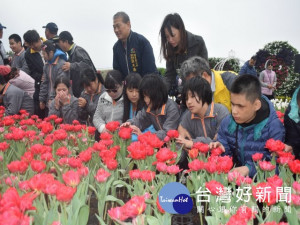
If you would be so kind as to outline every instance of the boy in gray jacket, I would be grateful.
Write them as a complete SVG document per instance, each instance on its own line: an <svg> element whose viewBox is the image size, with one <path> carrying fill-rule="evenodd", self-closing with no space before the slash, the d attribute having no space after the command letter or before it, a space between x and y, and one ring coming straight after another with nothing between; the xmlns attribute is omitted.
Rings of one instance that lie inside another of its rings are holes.
<svg viewBox="0 0 300 225"><path fill-rule="evenodd" d="M45 63L43 70L43 79L40 90L39 97L40 104L40 108L43 109L49 104L49 102L55 98L55 92L54 85L56 78L60 76L64 76L69 79L69 72L63 72L62 67L67 60L67 58L66 54L59 49L56 49L54 44L50 41L44 41L42 47L42 52Z"/></svg>
<svg viewBox="0 0 300 225"><path fill-rule="evenodd" d="M183 116L180 125L188 131L192 139L188 140L181 136L177 140L177 142L184 145L184 147L188 149L192 147L194 143L199 142L206 143L208 144L216 139L218 130L221 122L229 113L228 109L224 105L212 102L212 93L211 88L208 82L202 77L196 76L186 82L183 92L183 102L184 100L189 111L187 111Z"/></svg>

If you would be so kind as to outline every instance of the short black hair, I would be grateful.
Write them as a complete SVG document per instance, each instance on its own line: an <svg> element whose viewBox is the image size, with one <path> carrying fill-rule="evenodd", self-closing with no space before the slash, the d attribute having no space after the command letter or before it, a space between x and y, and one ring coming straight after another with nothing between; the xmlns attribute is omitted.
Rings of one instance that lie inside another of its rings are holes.
<svg viewBox="0 0 300 225"><path fill-rule="evenodd" d="M122 22L125 23L130 22L130 18L129 18L128 14L124 13L126 12L121 11L119 12L118 12L113 16L113 20L117 19L118 18L122 18Z"/></svg>
<svg viewBox="0 0 300 225"><path fill-rule="evenodd" d="M185 104L188 96L188 94L189 90L192 94L193 95L197 95L202 102L202 104L203 106L206 102L208 106L209 105L212 103L212 92L211 87L207 80L199 76L197 76L192 78L186 82L183 90L183 94L182 98L183 104Z"/></svg>
<svg viewBox="0 0 300 225"><path fill-rule="evenodd" d="M128 87L130 89L138 89L139 91L139 86L141 82L142 78L138 73L131 72L126 77L125 76L123 93L124 105L123 122L126 122L130 117L130 101L127 95L126 89L127 91ZM139 100L137 104L137 107L136 112L140 111L143 107L143 101L140 97Z"/></svg>
<svg viewBox="0 0 300 225"><path fill-rule="evenodd" d="M246 74L248 75L237 76L231 87L231 93L238 94L245 94L246 99L252 103L257 99L260 99L261 97L261 86L260 82L256 76L250 75Z"/></svg>
<svg viewBox="0 0 300 225"><path fill-rule="evenodd" d="M55 52L56 50L56 48L52 41L48 40L44 42L43 41L42 48L47 54L50 54L48 53L52 51Z"/></svg>
<svg viewBox="0 0 300 225"><path fill-rule="evenodd" d="M36 30L29 30L25 33L24 33L23 37L24 41L28 43L29 45L33 43L35 43L41 40L40 37L40 36Z"/></svg>
<svg viewBox="0 0 300 225"><path fill-rule="evenodd" d="M106 75L104 83L104 87L107 89L115 89L117 85L122 85L123 83L123 76L121 72L117 70L112 70L108 71L107 75Z"/></svg>
<svg viewBox="0 0 300 225"><path fill-rule="evenodd" d="M56 78L55 81L54 85L54 89L56 89L58 85L62 83L66 85L68 89L69 88L71 87L70 79L68 77L64 76L60 76Z"/></svg>
<svg viewBox="0 0 300 225"><path fill-rule="evenodd" d="M254 55L250 58L255 61L257 60L257 56L255 55Z"/></svg>
<svg viewBox="0 0 300 225"><path fill-rule="evenodd" d="M66 31L62 31L59 35L59 40L60 40L64 42L67 41L71 46L73 43L73 38L70 32Z"/></svg>
<svg viewBox="0 0 300 225"><path fill-rule="evenodd" d="M21 42L22 45L22 41L22 40L20 36L17 34L12 34L9 36L9 40L13 39L16 43L17 43Z"/></svg>
<svg viewBox="0 0 300 225"><path fill-rule="evenodd" d="M91 82L95 81L97 77L99 83L104 84L104 81L102 76L101 73L97 73L90 67L88 67L81 71L80 76L81 80L81 84L82 86L84 85L89 86Z"/></svg>
<svg viewBox="0 0 300 225"><path fill-rule="evenodd" d="M151 74L145 75L142 79L139 89L140 98L144 100L144 96L148 96L150 99L152 106L151 110L155 110L160 108L161 107L167 102L168 98L168 93L167 88L161 77L157 74L153 73Z"/></svg>

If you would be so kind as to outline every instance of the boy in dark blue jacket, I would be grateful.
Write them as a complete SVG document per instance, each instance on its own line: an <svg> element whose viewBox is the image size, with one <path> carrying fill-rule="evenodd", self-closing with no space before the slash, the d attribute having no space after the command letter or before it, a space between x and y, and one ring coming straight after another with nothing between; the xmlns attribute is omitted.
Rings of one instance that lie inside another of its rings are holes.
<svg viewBox="0 0 300 225"><path fill-rule="evenodd" d="M219 147L224 149L224 154L233 156L233 160L237 171L242 175L252 177L257 173L251 156L256 153L264 153L264 160L271 160L271 154L265 147L265 142L270 138L283 141L285 132L283 125L278 118L275 110L271 102L265 97L261 95L261 87L258 78L251 75L244 75L237 78L232 85L231 90L231 99L232 113L222 121L218 134L217 141L219 141L210 144L210 148Z"/></svg>

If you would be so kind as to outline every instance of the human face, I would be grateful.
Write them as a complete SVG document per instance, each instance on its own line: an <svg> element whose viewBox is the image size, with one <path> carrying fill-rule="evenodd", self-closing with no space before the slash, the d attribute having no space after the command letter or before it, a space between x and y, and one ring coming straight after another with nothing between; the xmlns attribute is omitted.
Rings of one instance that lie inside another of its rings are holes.
<svg viewBox="0 0 300 225"><path fill-rule="evenodd" d="M2 39L3 35L3 29L0 29L0 39Z"/></svg>
<svg viewBox="0 0 300 225"><path fill-rule="evenodd" d="M126 41L130 33L131 27L130 21L129 21L126 23L123 22L122 17L117 17L113 22L113 28L116 35L118 39L124 42L125 41Z"/></svg>
<svg viewBox="0 0 300 225"><path fill-rule="evenodd" d="M246 95L244 94L237 94L231 93L231 99L232 115L236 123L240 124L247 123L251 122L255 117L256 116L256 112L260 109L261 105L261 101L258 99L255 100L254 103L246 99Z"/></svg>
<svg viewBox="0 0 300 225"><path fill-rule="evenodd" d="M85 91L89 94L95 94L98 90L99 85L98 81L97 77L95 81L91 81L88 86L86 85L84 85L84 87Z"/></svg>
<svg viewBox="0 0 300 225"><path fill-rule="evenodd" d="M61 93L59 92L63 92L68 95L69 94L69 90L67 86L63 83L61 83L57 85L56 90L56 94Z"/></svg>
<svg viewBox="0 0 300 225"><path fill-rule="evenodd" d="M202 104L202 100L200 100L198 95L195 93L190 92L192 91L188 91L187 94L186 99L186 103L187 107L191 113L196 114L198 114L200 116L204 116L206 111L207 106L206 102L203 106Z"/></svg>
<svg viewBox="0 0 300 225"><path fill-rule="evenodd" d="M19 53L22 49L22 47L21 42L15 42L15 40L13 39L9 39L9 43L11 50L15 53Z"/></svg>
<svg viewBox="0 0 300 225"><path fill-rule="evenodd" d="M273 68L272 64L268 65L267 68L268 70L272 70Z"/></svg>
<svg viewBox="0 0 300 225"><path fill-rule="evenodd" d="M117 99L122 95L123 89L123 85L118 85L114 88L116 89L108 89L106 90L108 94L113 100Z"/></svg>
<svg viewBox="0 0 300 225"><path fill-rule="evenodd" d="M29 46L29 47L35 51L39 52L41 50L42 42L40 39L39 41L31 43Z"/></svg>
<svg viewBox="0 0 300 225"><path fill-rule="evenodd" d="M42 54L45 61L49 61L53 58L54 52L52 51L49 52L49 55L46 51L42 50Z"/></svg>
<svg viewBox="0 0 300 225"><path fill-rule="evenodd" d="M250 59L249 64L249 65L253 67L255 65L256 61L252 59Z"/></svg>
<svg viewBox="0 0 300 225"><path fill-rule="evenodd" d="M133 104L137 104L137 103L139 99L139 90L135 88L127 88L126 91L126 93L130 102Z"/></svg>
<svg viewBox="0 0 300 225"><path fill-rule="evenodd" d="M70 46L67 41L65 41L59 40L59 45L61 49L65 52L67 52L69 50Z"/></svg>
<svg viewBox="0 0 300 225"><path fill-rule="evenodd" d="M48 28L47 29L46 27L45 32L46 39L50 39L51 38L51 34Z"/></svg>
<svg viewBox="0 0 300 225"><path fill-rule="evenodd" d="M172 34L170 34L167 28L164 29L166 38L168 42L173 48L177 47L181 39L180 35L180 31L172 26L171 25L171 30ZM173 33L173 37L172 35Z"/></svg>
<svg viewBox="0 0 300 225"><path fill-rule="evenodd" d="M151 106L152 106L150 97L146 95L144 95L144 102L145 102L147 106L151 108Z"/></svg>

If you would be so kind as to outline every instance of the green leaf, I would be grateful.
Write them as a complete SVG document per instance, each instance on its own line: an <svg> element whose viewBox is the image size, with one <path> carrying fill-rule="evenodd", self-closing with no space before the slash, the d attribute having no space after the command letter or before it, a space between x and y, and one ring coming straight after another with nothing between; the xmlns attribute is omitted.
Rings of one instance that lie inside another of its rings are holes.
<svg viewBox="0 0 300 225"><path fill-rule="evenodd" d="M115 197L111 195L107 195L105 198L105 201L111 201L116 202L120 205L122 205L120 206L124 205L124 202L122 200L118 199Z"/></svg>
<svg viewBox="0 0 300 225"><path fill-rule="evenodd" d="M207 225L214 225L219 224L217 218L212 216L206 216L205 219L207 223Z"/></svg>
<svg viewBox="0 0 300 225"><path fill-rule="evenodd" d="M79 211L77 223L79 225L86 225L88 221L89 215L89 207L86 205L85 205L81 207Z"/></svg>
<svg viewBox="0 0 300 225"><path fill-rule="evenodd" d="M100 217L96 214L95 215L97 218L100 224L101 225L106 225L105 221Z"/></svg>
<svg viewBox="0 0 300 225"><path fill-rule="evenodd" d="M153 216L148 215L147 214L146 219L149 225L157 225L161 224L157 218Z"/></svg>

